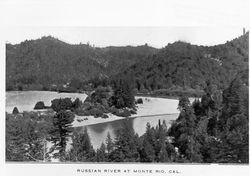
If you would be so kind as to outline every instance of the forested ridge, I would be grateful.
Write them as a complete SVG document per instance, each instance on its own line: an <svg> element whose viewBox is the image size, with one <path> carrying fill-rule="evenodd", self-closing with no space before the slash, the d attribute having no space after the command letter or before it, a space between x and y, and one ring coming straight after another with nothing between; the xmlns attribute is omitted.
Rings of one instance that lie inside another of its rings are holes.
<svg viewBox="0 0 250 176"><path fill-rule="evenodd" d="M222 89L226 88L229 84L240 72L244 71L248 72L249 36L249 32L235 39L224 44L209 47L193 45L179 41L172 44L168 44L165 48L161 49L158 53L154 55L149 59L147 58L140 62L133 65L123 72L118 74L117 77L126 76L130 75L133 79L136 89L140 91L152 91L162 89L177 89L180 87L183 89L189 89L202 90L206 85L207 80L213 82L218 88ZM248 86L248 79L245 79L245 82Z"/></svg>
<svg viewBox="0 0 250 176"><path fill-rule="evenodd" d="M158 50L146 45L134 47L130 46L120 47L113 47L113 46L102 48L92 46L89 44L78 44L74 45L63 42L55 38L49 36L34 40L27 40L19 44L14 45L10 44L6 44L6 86L7 90L17 89L19 87L23 88L27 87L30 89L39 89L46 88L52 84L64 84L69 83L73 80L76 80L81 83L96 77L101 78L106 78L123 70L140 60L156 52Z"/></svg>
<svg viewBox="0 0 250 176"><path fill-rule="evenodd" d="M175 90L192 90L197 92L203 90L208 79L221 89L225 89L238 73L248 69L248 51L249 31L247 33L235 39L224 44L209 47L193 45L188 43L179 41L168 45L161 49L152 48L146 44L141 46L134 47L130 46L120 47L109 47L101 48L92 46L88 44L80 44L74 45L68 44L50 36L35 40L25 41L17 45L6 44L6 90L13 90L22 89L39 90L43 89L47 91L49 86L61 84L61 85L73 82L77 83L74 88L81 89L86 82L91 82L96 79L107 80L119 79L121 77L130 77L136 90L140 92L146 92L166 90L168 91ZM249 79L245 79L247 86Z"/></svg>

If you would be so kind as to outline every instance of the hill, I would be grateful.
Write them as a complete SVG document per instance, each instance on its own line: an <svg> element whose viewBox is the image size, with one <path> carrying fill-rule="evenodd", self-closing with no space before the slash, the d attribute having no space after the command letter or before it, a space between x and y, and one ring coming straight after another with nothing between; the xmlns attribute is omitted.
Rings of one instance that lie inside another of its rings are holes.
<svg viewBox="0 0 250 176"><path fill-rule="evenodd" d="M6 44L6 86L7 90L27 89L36 90L47 89L52 85L63 85L74 82L75 87L79 87L79 83L85 83L96 78L118 79L122 77L131 78L134 87L140 92L149 92L156 91L159 93L166 91L174 92L179 91L198 92L202 91L208 81L217 86L218 89L225 89L232 80L241 72L248 72L249 36L249 32L235 39L224 44L209 47L205 46L199 46L179 41L169 44L165 48L157 49L145 45L134 47L130 46L118 47L113 46L101 48L83 44L72 45L59 40L50 36L35 40L25 41L17 45ZM244 81L248 86L248 74L244 74Z"/></svg>
<svg viewBox="0 0 250 176"><path fill-rule="evenodd" d="M134 83L136 89L140 92L162 90L176 90L180 89L185 90L195 90L200 91L206 86L206 82L209 81L220 89L226 88L231 81L235 78L238 73L247 70L248 73L249 35L249 31L247 33L235 39L224 44L209 47L193 45L179 41L168 45L150 58L145 59L139 63L137 63L127 69L123 72L116 75L114 79L121 77L131 77ZM245 81L248 86L248 74L245 73Z"/></svg>
<svg viewBox="0 0 250 176"><path fill-rule="evenodd" d="M55 38L48 36L40 39L27 41L27 40L19 44L14 45L10 44L6 44L6 86L7 90L24 89L22 88L33 89L40 89L43 87L47 87L53 84L65 84L69 82L73 79L76 79L81 82L86 81L95 77L108 77L119 72L124 70L140 60L151 55L157 51L157 49L150 47L146 45L134 47L130 46L122 47L112 47L99 48L84 44L72 45L61 41Z"/></svg>

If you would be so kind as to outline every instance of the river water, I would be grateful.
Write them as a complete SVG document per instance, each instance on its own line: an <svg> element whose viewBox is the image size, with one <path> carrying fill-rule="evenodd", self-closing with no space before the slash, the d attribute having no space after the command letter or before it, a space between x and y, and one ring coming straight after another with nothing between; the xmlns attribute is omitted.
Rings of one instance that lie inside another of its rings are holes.
<svg viewBox="0 0 250 176"><path fill-rule="evenodd" d="M117 130L122 127L123 123L126 121L129 125L129 126L133 128L135 132L136 133L140 136L144 133L145 133L146 128L146 124L149 122L151 126L155 127L160 119L162 123L164 119L166 122L168 127L170 126L171 122L177 118L179 114L173 114L169 115L163 115L148 117L140 117L125 119L118 120L104 123L102 123L91 125L86 126L89 135L93 146L96 149L100 147L103 141L104 144L108 133L108 131L113 139L114 139ZM83 132L85 127L77 127L76 129L79 133Z"/></svg>

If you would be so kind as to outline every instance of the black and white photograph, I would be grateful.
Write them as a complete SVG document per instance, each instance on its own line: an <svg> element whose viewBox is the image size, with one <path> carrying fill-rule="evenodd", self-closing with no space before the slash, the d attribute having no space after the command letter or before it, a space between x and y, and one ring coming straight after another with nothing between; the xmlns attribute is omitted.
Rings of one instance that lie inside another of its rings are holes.
<svg viewBox="0 0 250 176"><path fill-rule="evenodd" d="M202 175L202 168L209 166L224 167L223 172L212 172L221 175L231 175L230 170L237 169L244 173L249 172L249 24L232 25L193 25L195 20L201 20L201 15L189 23L181 24L184 20L192 16L193 10L185 10L192 15L186 16L182 13L175 15L175 19L183 19L179 25L121 25L122 19L115 25L92 24L84 25L70 24L70 20L63 24L44 25L45 18L39 17L29 24L4 26L3 55L3 95L3 123L2 142L3 163L10 173L10 168L22 169L21 176L29 166L34 174L50 166L54 171L43 175L49 175L57 172L55 168L60 167L58 171L68 175L191 175L184 167L195 166L197 172ZM232 21L237 21L238 17L236 12L231 14L226 9L223 15L220 11L218 20L227 19L226 13L232 15ZM216 17L206 12L206 8L202 6L201 10L195 11L216 21ZM177 4L173 10L175 14L186 6ZM10 7L14 9L19 6L10 3ZM68 6L63 10L68 13ZM11 20L19 18L10 16Z"/></svg>
<svg viewBox="0 0 250 176"><path fill-rule="evenodd" d="M80 27L76 28L60 28L50 29L54 34L35 39L27 40L14 44L10 42L6 43L6 161L53 162L141 162L164 163L232 163L245 164L249 163L248 102L248 90L249 30L244 28L240 29L234 28L230 29L175 27L163 28L151 27ZM213 35L223 32L225 33L235 31L233 38L228 38L225 43L214 45L209 45L214 39ZM207 35L202 38L209 46L193 44L192 42L200 42L203 32ZM122 44L125 37L132 41L126 45ZM67 39L57 38L56 33L63 36L67 34ZM73 45L66 40L82 41ZM140 45L146 39L148 43ZM166 37L157 38L161 35ZM97 46L102 44L108 46ZM117 46L113 45L116 41Z"/></svg>

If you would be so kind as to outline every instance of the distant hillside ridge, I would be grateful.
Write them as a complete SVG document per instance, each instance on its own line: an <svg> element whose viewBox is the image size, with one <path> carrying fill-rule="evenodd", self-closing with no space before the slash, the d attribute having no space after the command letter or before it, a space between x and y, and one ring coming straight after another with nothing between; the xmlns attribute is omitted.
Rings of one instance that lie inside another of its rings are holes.
<svg viewBox="0 0 250 176"><path fill-rule="evenodd" d="M11 44L6 44L6 89L9 90L22 89L22 87L28 87L31 89L40 89L41 87L45 87L56 84L68 84L72 79L82 81L86 81L95 77L108 77L124 70L135 63L156 53L158 49L145 45L133 47L134 46L114 47L113 46L102 48L96 47L85 44L78 44L74 45L66 43L50 36L35 40L27 40L18 44L13 45Z"/></svg>
<svg viewBox="0 0 250 176"><path fill-rule="evenodd" d="M139 63L136 63L122 72L114 76L113 79L116 79L120 77L129 77L133 78L134 87L140 92L162 90L166 89L171 90L175 90L179 89L186 90L202 90L206 86L206 82L208 81L217 86L218 89L225 89L231 81L241 72L244 72L244 81L248 86L248 74L249 52L249 31L243 35L224 44L212 46L199 46L179 41L169 44L164 48L150 58L145 59Z"/></svg>

